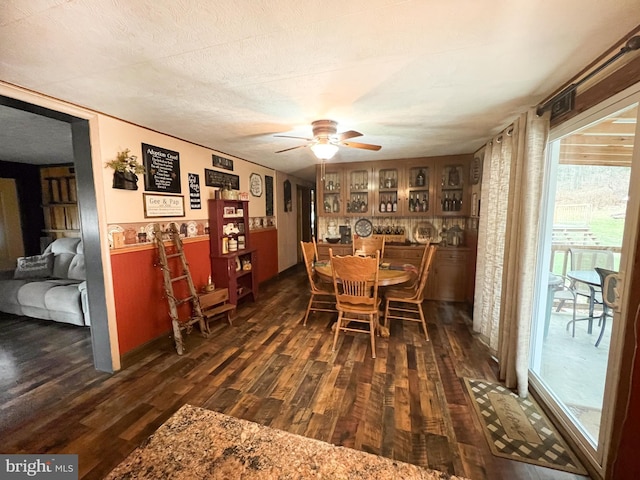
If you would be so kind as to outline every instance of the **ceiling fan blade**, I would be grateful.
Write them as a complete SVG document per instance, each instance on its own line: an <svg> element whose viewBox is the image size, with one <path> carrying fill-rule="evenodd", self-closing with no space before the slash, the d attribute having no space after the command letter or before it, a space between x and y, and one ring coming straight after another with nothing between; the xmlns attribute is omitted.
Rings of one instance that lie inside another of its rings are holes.
<svg viewBox="0 0 640 480"><path fill-rule="evenodd" d="M305 148L309 145L301 145L297 146L289 148L274 152L275 153L280 153L296 149L301 148Z"/></svg>
<svg viewBox="0 0 640 480"><path fill-rule="evenodd" d="M274 137L291 138L300 139L308 141L312 141L314 139L309 138L296 136L284 135L274 135Z"/></svg>
<svg viewBox="0 0 640 480"><path fill-rule="evenodd" d="M382 147L378 145L367 144L363 143L353 142L340 142L340 145L342 145L347 147L364 149L376 151L380 150Z"/></svg>
<svg viewBox="0 0 640 480"><path fill-rule="evenodd" d="M359 132L351 130L338 134L338 138L340 142L341 141L351 138L362 136L363 134Z"/></svg>

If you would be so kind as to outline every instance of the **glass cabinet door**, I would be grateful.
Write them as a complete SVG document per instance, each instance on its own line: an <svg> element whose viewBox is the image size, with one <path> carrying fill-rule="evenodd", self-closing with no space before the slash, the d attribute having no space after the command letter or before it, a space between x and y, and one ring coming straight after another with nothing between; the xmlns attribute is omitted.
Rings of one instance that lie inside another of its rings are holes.
<svg viewBox="0 0 640 480"><path fill-rule="evenodd" d="M402 211L399 195L400 173L399 168L381 168L378 172L377 179L378 177L377 194L375 203L378 214L391 216L395 215L398 216Z"/></svg>
<svg viewBox="0 0 640 480"><path fill-rule="evenodd" d="M370 170L364 169L348 170L347 175L349 194L347 200L346 213L354 215L371 214L369 192Z"/></svg>
<svg viewBox="0 0 640 480"><path fill-rule="evenodd" d="M465 194L466 173L468 170L468 166L462 163L447 163L442 165L440 172L439 185L439 194L438 203L439 213L443 215L466 215L469 209L467 200Z"/></svg>
<svg viewBox="0 0 640 480"><path fill-rule="evenodd" d="M325 215L339 215L343 213L342 188L343 190L342 180L343 176L341 170L326 170L324 173L324 179L321 191L322 195L319 206L320 211Z"/></svg>
<svg viewBox="0 0 640 480"><path fill-rule="evenodd" d="M407 167L407 196L405 206L407 215L422 215L432 212L432 206L431 189L434 173L433 164L426 160L423 162L416 162Z"/></svg>

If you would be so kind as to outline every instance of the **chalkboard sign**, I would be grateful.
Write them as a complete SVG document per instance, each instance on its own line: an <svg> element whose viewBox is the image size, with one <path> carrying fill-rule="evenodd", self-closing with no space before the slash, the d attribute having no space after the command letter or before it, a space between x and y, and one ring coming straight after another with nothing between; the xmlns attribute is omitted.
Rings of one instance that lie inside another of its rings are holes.
<svg viewBox="0 0 640 480"><path fill-rule="evenodd" d="M238 175L229 174L209 169L205 169L205 185L215 187L223 187L228 184L230 184L232 189L236 190L240 190L240 183Z"/></svg>
<svg viewBox="0 0 640 480"><path fill-rule="evenodd" d="M212 155L212 162L214 167L217 167L232 171L234 170L234 167L233 160L222 157L216 155Z"/></svg>
<svg viewBox="0 0 640 480"><path fill-rule="evenodd" d="M265 189L266 211L266 216L273 216L273 177L265 175Z"/></svg>
<svg viewBox="0 0 640 480"><path fill-rule="evenodd" d="M201 199L200 190L199 175L192 173L188 173L188 178L190 201L190 209L201 209Z"/></svg>
<svg viewBox="0 0 640 480"><path fill-rule="evenodd" d="M178 152L142 143L143 162L145 169L145 190L162 192L181 193L179 152Z"/></svg>

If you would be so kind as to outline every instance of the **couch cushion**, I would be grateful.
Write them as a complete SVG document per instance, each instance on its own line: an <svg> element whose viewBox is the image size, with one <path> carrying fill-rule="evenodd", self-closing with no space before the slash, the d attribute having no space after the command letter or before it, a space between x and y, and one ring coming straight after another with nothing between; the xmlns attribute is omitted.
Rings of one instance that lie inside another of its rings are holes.
<svg viewBox="0 0 640 480"><path fill-rule="evenodd" d="M53 272L52 277L64 279L68 278L69 268L74 257L75 257L82 241L78 238L60 238L55 240L45 249L45 253L53 253L54 255Z"/></svg>
<svg viewBox="0 0 640 480"><path fill-rule="evenodd" d="M28 280L17 280L12 279L8 280L0 280L0 311L19 315L23 315L23 312L18 300L18 293L19 289L30 281Z"/></svg>
<svg viewBox="0 0 640 480"><path fill-rule="evenodd" d="M84 255L80 253L75 255L69 266L67 278L74 280L82 281L86 280L86 275Z"/></svg>
<svg viewBox="0 0 640 480"><path fill-rule="evenodd" d="M52 276L53 270L54 257L52 253L45 253L45 254L27 257L19 257L17 260L17 267L14 273L14 279L20 279L47 278Z"/></svg>
<svg viewBox="0 0 640 480"><path fill-rule="evenodd" d="M69 285L57 285L47 291L44 296L44 302L49 313L50 319L58 322L69 323L77 325L85 325L81 301L81 293L76 283Z"/></svg>

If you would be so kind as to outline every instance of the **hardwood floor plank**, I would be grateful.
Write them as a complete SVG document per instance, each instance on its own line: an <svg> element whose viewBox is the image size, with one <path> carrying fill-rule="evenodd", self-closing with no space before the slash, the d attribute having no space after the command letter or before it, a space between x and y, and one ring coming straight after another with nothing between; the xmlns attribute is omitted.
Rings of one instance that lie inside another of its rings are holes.
<svg viewBox="0 0 640 480"><path fill-rule="evenodd" d="M368 333L340 333L336 351L332 351L333 334L331 327L337 314L312 313L306 327L301 325L308 298L307 273L299 266L261 285L260 301L239 305L233 327L224 322L211 322L212 336L204 339L195 331L185 337L186 353L179 357L168 334L125 356L122 371L110 375L93 370L90 330L0 313L0 406L0 450L4 453L78 453L81 479L101 479L185 403L236 416L294 433L479 480L527 479L577 480L581 477L492 456L461 379L465 376L496 381L496 365L489 352L470 330L471 319L464 304L424 302L431 341L425 340L418 323L392 321L390 338L376 337L376 359L372 359Z"/></svg>

